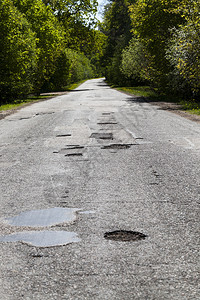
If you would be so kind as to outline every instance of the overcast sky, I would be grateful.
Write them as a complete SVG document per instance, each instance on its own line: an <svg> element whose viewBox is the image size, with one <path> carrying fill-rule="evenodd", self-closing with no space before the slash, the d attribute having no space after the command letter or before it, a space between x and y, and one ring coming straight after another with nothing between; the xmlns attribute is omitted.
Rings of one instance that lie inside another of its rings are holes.
<svg viewBox="0 0 200 300"><path fill-rule="evenodd" d="M99 6L98 4L98 9L97 18L101 21L102 20L101 13L102 15L104 5L107 3L107 0L98 0Z"/></svg>

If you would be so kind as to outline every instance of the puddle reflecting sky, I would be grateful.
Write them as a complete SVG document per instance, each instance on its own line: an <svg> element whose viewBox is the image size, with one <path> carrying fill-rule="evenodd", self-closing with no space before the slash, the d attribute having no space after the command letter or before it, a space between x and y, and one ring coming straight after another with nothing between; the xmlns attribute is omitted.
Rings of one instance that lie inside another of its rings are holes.
<svg viewBox="0 0 200 300"><path fill-rule="evenodd" d="M76 212L79 212L81 214L88 214L96 212L91 210L87 211L83 211L77 208L66 208L57 207L53 208L39 210L35 210L23 212L16 216L6 219L7 223L12 226L37 227L46 227L63 223L75 221L76 217ZM58 246L81 241L75 232L59 231L44 230L42 231L25 231L13 234L2 236L0 236L0 242L23 242L30 245L38 247L49 247Z"/></svg>
<svg viewBox="0 0 200 300"><path fill-rule="evenodd" d="M66 222L71 222L75 220L76 219L76 215L75 213L80 210L76 208L61 208L57 207L59 208L52 208L40 210L35 210L23 212L16 216L9 218L6 219L7 223L8 223L13 226L22 226L39 227L43 227L50 226L63 223Z"/></svg>
<svg viewBox="0 0 200 300"><path fill-rule="evenodd" d="M26 232L21 232L4 236L0 236L0 242L23 242L32 246L39 247L49 247L65 245L71 243L78 242L82 241L81 240L75 232L59 231L24 231Z"/></svg>

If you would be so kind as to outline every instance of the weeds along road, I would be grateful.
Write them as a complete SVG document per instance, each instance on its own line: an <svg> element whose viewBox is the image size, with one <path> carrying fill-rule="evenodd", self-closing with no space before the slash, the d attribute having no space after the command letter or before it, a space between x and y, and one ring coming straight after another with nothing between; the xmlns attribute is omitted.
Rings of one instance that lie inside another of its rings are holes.
<svg viewBox="0 0 200 300"><path fill-rule="evenodd" d="M198 216L200 185L200 125L176 115L162 110L157 106L152 106L135 97L128 96L109 88L102 79L94 79L86 82L74 91L47 101L28 106L0 121L0 173L1 177L0 194L0 218L1 278L0 299L69 300L97 299L101 300L160 299L199 299L199 259L198 255L199 243L199 220ZM129 232L114 232L122 230ZM130 238L135 240L125 241Z"/></svg>

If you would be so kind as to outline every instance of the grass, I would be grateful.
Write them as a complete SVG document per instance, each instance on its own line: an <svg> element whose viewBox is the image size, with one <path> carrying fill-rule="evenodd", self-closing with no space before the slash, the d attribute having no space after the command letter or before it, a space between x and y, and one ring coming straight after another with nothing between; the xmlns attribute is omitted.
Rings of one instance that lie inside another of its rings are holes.
<svg viewBox="0 0 200 300"><path fill-rule="evenodd" d="M152 90L149 86L145 86L131 87L119 87L111 86L114 87L118 90L132 95L135 95L143 97L156 97L157 95L156 91Z"/></svg>
<svg viewBox="0 0 200 300"><path fill-rule="evenodd" d="M147 86L127 87L121 87L111 86L113 87L120 91L127 93L131 95L135 95L147 98L148 101L153 102L166 102L179 104L181 109L191 114L193 114L200 115L200 103L199 103L194 100L188 100L188 101L180 99L181 98L170 96L165 94L161 94L155 89L150 88L152 87Z"/></svg>
<svg viewBox="0 0 200 300"><path fill-rule="evenodd" d="M10 103L1 105L0 107L0 111L11 110L11 109L15 109L24 105L25 104L34 102L45 99L47 99L51 96L30 96L32 97L28 97L25 99L20 99L14 100Z"/></svg>
<svg viewBox="0 0 200 300"><path fill-rule="evenodd" d="M76 83L71 84L65 87L64 86L65 91L70 91L75 89L80 86L80 85L86 81L87 80L83 80L81 81L80 81Z"/></svg>
<svg viewBox="0 0 200 300"><path fill-rule="evenodd" d="M195 102L195 100L192 100L188 102L184 101L180 101L180 103L185 111L190 112L188 113L193 114L200 115L200 103Z"/></svg>
<svg viewBox="0 0 200 300"><path fill-rule="evenodd" d="M54 94L55 90L54 92L50 92L48 95L44 95L34 96L33 95L29 96L25 99L17 99L13 100L9 103L1 105L0 106L0 111L12 110L13 109L19 108L25 105L26 104L35 102L43 100L46 100L53 97L53 96L57 96ZM62 92L66 91L67 92L73 90L83 83L86 80L82 80L82 81L75 83L69 85L61 89Z"/></svg>

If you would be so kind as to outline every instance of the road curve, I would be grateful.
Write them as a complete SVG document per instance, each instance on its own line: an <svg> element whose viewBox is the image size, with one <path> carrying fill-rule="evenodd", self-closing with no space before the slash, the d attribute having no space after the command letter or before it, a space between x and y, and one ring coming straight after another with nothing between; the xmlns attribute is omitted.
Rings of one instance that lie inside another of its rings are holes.
<svg viewBox="0 0 200 300"><path fill-rule="evenodd" d="M192 300L199 299L199 251L200 139L200 124L191 121L146 103L140 98L126 95L109 88L103 79L94 79L86 82L75 90L47 101L34 104L24 108L0 121L0 235L1 263L0 276L1 280L0 299L5 300L33 299L38 300L81 300L86 299L97 300L124 300L137 299L154 300L169 299ZM125 240L130 231L139 233L134 240ZM115 231L114 240L108 238Z"/></svg>

